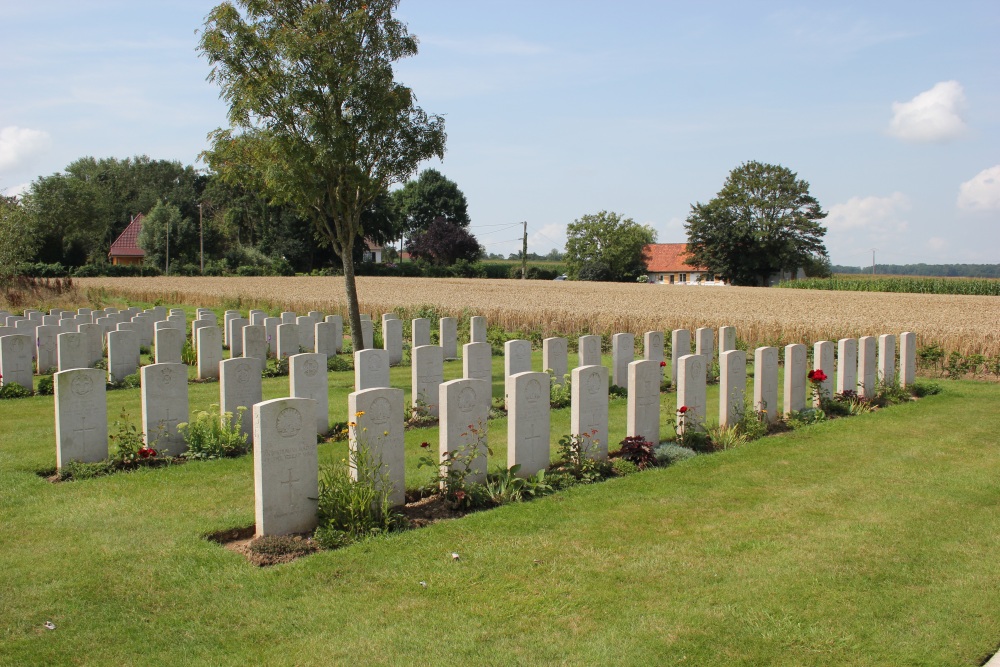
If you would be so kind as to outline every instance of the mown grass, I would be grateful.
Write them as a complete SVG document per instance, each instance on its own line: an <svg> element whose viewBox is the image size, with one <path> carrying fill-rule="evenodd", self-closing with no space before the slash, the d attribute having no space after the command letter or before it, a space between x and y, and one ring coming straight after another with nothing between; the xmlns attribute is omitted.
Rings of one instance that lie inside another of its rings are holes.
<svg viewBox="0 0 1000 667"><path fill-rule="evenodd" d="M53 486L34 471L54 465L52 398L39 397L0 404L0 664L482 664L973 665L1000 645L1000 572L995 565L1000 542L1000 387L949 381L943 394L861 417L836 420L674 466L470 516L262 570L204 538L208 533L253 523L252 459L199 462ZM407 435L407 479L416 479L420 440L436 441L436 429L419 429ZM332 418L346 411L347 374L331 374ZM116 416L119 402L139 413L137 389L109 393L109 416ZM217 400L218 384L191 385L192 407ZM503 461L504 419L490 422L497 458ZM265 399L282 395L288 379L265 380ZM568 429L568 409L553 413L553 436ZM408 386L408 367L393 372L394 386ZM321 446L321 456L336 456L340 444ZM624 429L622 412L613 412L613 427ZM458 374L450 362L445 378Z"/></svg>

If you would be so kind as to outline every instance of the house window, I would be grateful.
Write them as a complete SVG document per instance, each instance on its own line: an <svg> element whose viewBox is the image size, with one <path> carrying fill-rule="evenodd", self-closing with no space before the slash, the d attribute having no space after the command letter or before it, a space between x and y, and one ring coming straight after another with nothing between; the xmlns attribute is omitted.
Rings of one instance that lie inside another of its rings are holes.
<svg viewBox="0 0 1000 667"><path fill-rule="evenodd" d="M670 284L674 284L675 282L675 276L672 274L670 274L669 278L669 282Z"/></svg>
<svg viewBox="0 0 1000 667"><path fill-rule="evenodd" d="M679 282L683 283L687 282L687 274L685 273L680 273L679 276Z"/></svg>

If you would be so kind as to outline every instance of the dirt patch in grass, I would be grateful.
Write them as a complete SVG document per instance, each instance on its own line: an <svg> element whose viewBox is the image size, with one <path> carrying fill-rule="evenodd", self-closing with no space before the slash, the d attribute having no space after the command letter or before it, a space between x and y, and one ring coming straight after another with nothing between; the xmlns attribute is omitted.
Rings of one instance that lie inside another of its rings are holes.
<svg viewBox="0 0 1000 667"><path fill-rule="evenodd" d="M459 518L468 514L470 510L456 509L441 493L414 500L399 508L399 512L408 519L412 528L422 528L438 521Z"/></svg>
<svg viewBox="0 0 1000 667"><path fill-rule="evenodd" d="M255 537L255 524L251 526L220 531L207 535L206 539L217 543L229 550L242 555L247 561L256 566L261 567L287 563L320 550L320 546L308 535L300 535Z"/></svg>

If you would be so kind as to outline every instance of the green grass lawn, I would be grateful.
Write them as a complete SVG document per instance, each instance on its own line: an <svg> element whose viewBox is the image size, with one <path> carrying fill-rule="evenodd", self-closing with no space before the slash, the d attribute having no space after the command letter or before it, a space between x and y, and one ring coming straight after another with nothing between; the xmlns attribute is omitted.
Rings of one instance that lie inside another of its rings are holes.
<svg viewBox="0 0 1000 667"><path fill-rule="evenodd" d="M51 396L0 402L0 664L210 664L413 664L974 665L1000 645L1000 385L948 381L942 394L861 417L831 421L674 466L585 487L262 569L203 537L210 532L253 523L252 458L200 462L52 485L35 473L55 465ZM436 444L436 428L407 433L407 483L414 487L432 474L416 467L423 439ZM344 420L351 374L331 374L331 419ZM139 420L139 390L109 392L109 417L125 407ZM218 402L218 384L190 385L192 407ZM494 462L505 462L505 420L490 422ZM624 401L613 401L612 442L624 435ZM264 399L287 395L287 378L264 380ZM569 409L553 412L552 440L568 431ZM664 396L664 434L669 436L674 394ZM392 385L409 386L409 367L393 370ZM321 446L321 460L343 455L344 444ZM444 377L459 377L462 364L449 362Z"/></svg>

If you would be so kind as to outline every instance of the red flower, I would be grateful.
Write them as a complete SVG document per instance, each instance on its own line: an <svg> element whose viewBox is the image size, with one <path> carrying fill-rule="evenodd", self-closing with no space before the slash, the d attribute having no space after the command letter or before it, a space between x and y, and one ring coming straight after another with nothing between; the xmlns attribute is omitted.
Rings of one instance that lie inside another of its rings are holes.
<svg viewBox="0 0 1000 667"><path fill-rule="evenodd" d="M810 371L807 376L810 381L817 382L823 382L827 380L828 376L820 369L815 369L817 370Z"/></svg>
<svg viewBox="0 0 1000 667"><path fill-rule="evenodd" d="M666 362L665 361L661 361L660 363L660 367L664 367L666 366Z"/></svg>
<svg viewBox="0 0 1000 667"><path fill-rule="evenodd" d="M426 448L425 449L430 447L430 443L426 441L425 441L420 444L421 449L422 448Z"/></svg>
<svg viewBox="0 0 1000 667"><path fill-rule="evenodd" d="M811 381L813 380L815 375L815 371L809 371L807 375L807 378Z"/></svg>
<svg viewBox="0 0 1000 667"><path fill-rule="evenodd" d="M678 412L682 414L686 413L688 411L688 407L686 405L679 408L678 407Z"/></svg>
<svg viewBox="0 0 1000 667"><path fill-rule="evenodd" d="M155 450L144 446L138 449L138 453L141 458L145 459L151 457L155 457L157 454Z"/></svg>
<svg viewBox="0 0 1000 667"><path fill-rule="evenodd" d="M455 492L455 499L460 502L464 499L466 495L464 491L460 490Z"/></svg>

